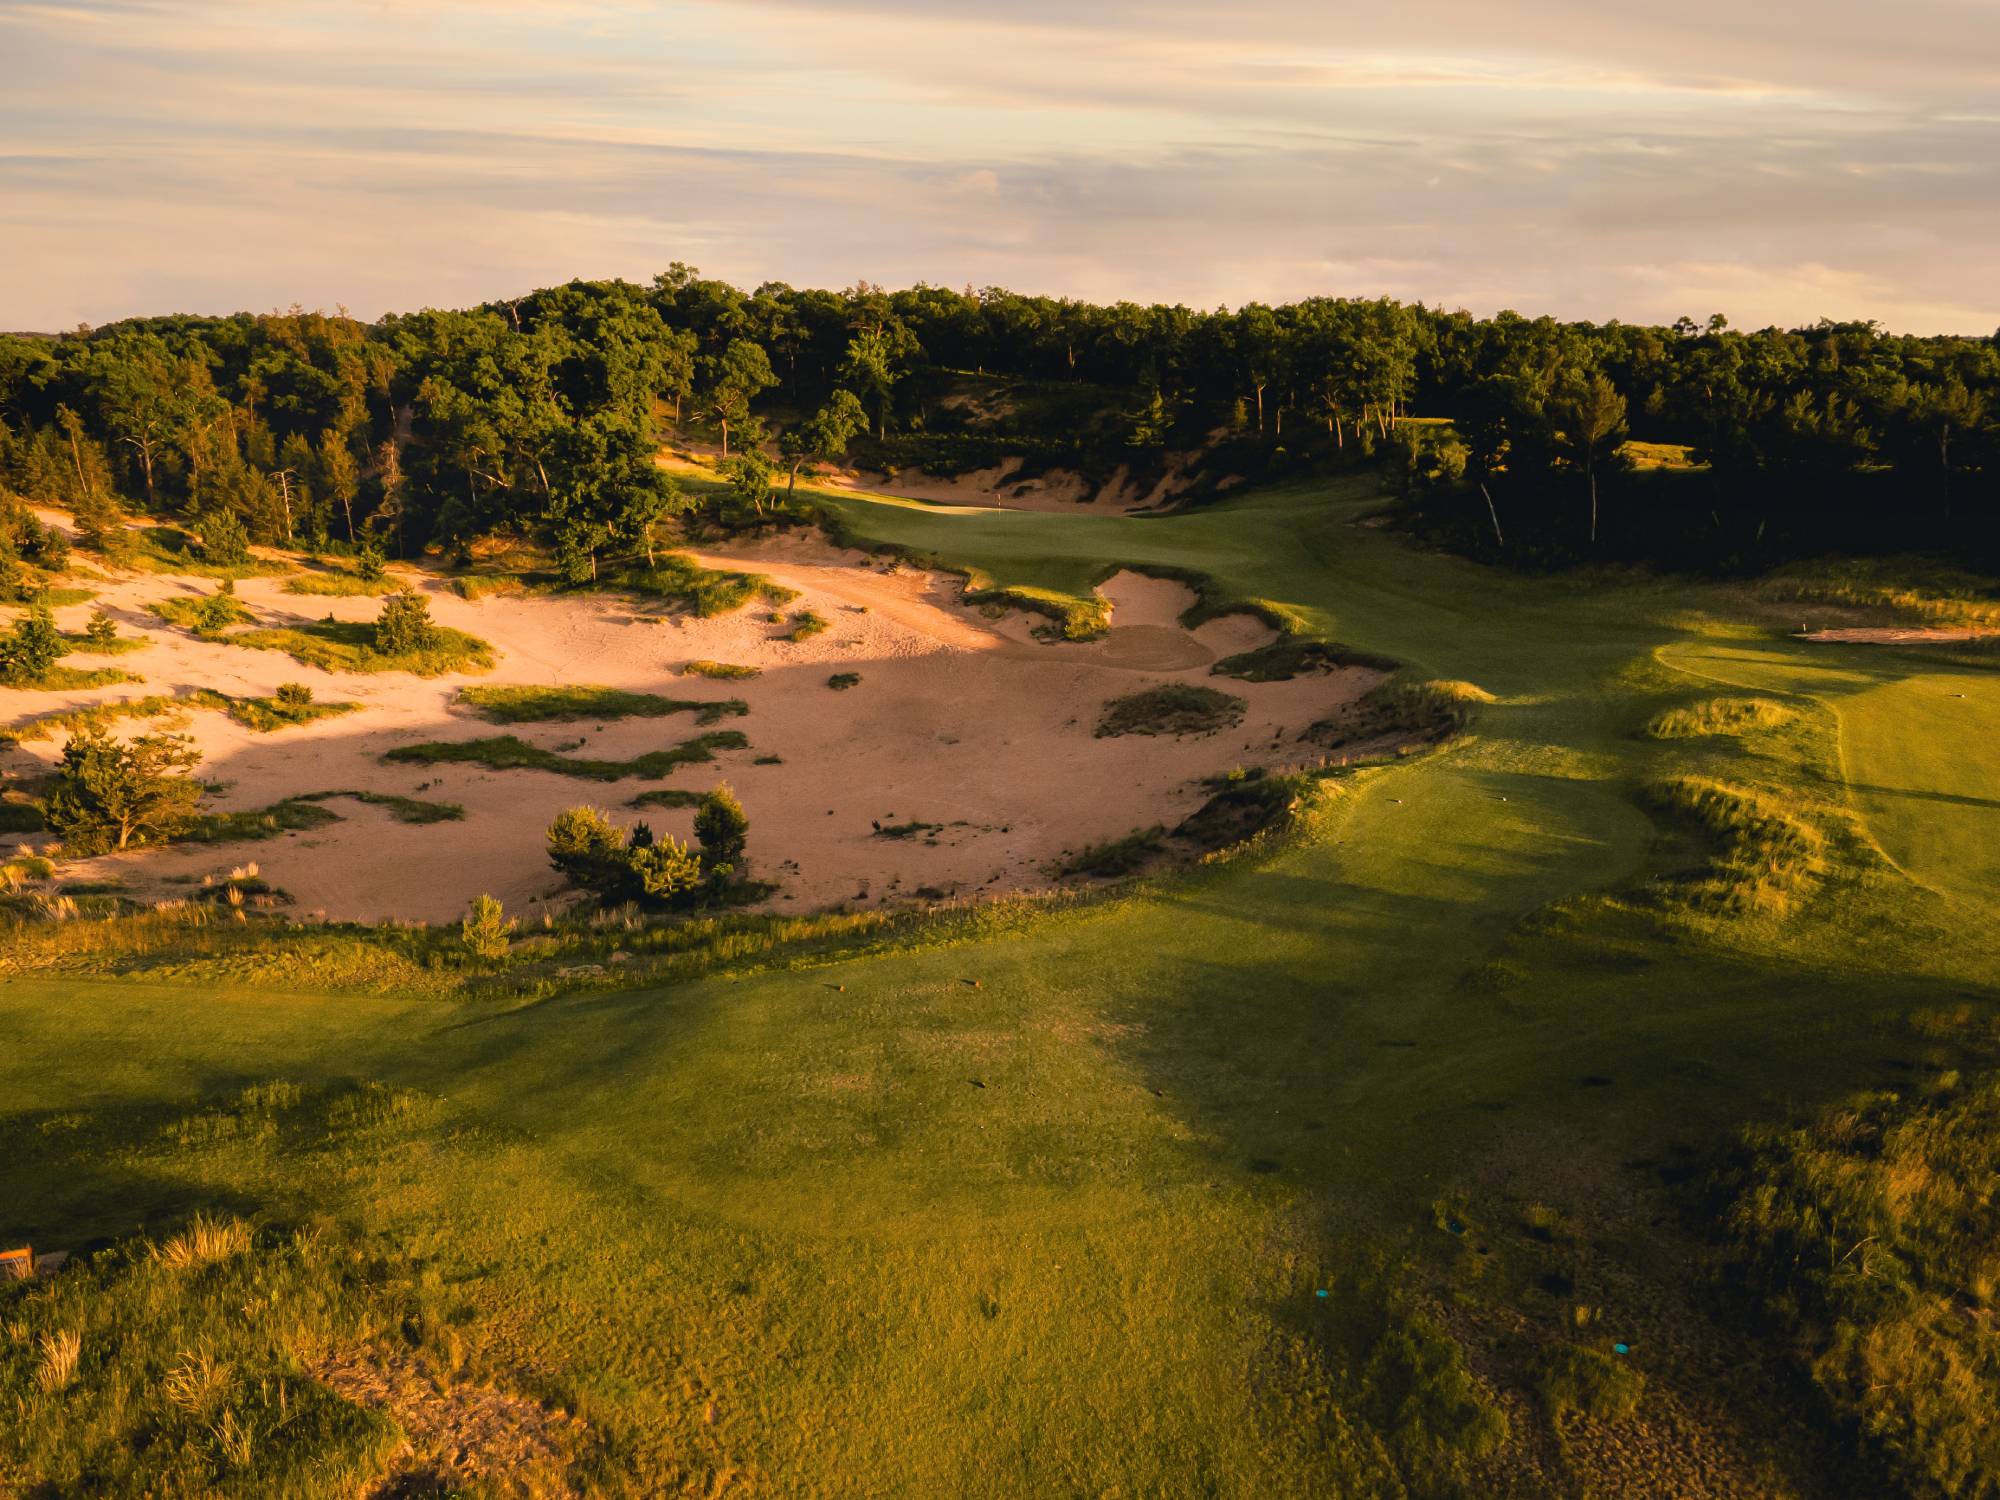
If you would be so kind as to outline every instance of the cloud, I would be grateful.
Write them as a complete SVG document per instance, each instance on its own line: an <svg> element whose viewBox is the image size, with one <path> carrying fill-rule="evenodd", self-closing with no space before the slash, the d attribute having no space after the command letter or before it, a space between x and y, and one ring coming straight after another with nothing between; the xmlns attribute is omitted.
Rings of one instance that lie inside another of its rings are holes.
<svg viewBox="0 0 2000 1500"><path fill-rule="evenodd" d="M492 297L576 275L649 275L676 258L738 281L996 283L1064 294L1230 303L1320 293L1374 293L1593 318L1660 319L1722 308L1741 324L1866 315L1915 330L1987 331L2000 322L2000 11L1942 0L1915 0L1895 12L1846 0L1761 8L1695 0L1667 12L1629 0L1537 0L1517 7L1432 0L1361 11L1286 0L1244 6L1150 3L889 4L807 0L334 3L330 0L74 0L0 8L0 42L17 85L0 98L0 326L52 327L140 312L344 303L363 313Z"/></svg>

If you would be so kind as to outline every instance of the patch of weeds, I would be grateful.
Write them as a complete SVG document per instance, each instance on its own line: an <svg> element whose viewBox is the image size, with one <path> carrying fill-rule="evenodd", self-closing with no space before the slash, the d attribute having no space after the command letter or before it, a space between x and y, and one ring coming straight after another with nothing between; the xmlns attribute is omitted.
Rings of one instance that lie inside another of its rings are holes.
<svg viewBox="0 0 2000 1500"><path fill-rule="evenodd" d="M172 843L214 843L268 839L292 832L307 831L341 821L338 815L301 797L292 797L263 808L199 814L185 830L174 836Z"/></svg>
<svg viewBox="0 0 2000 1500"><path fill-rule="evenodd" d="M1537 1363L1533 1389L1553 1416L1576 1411L1600 1420L1616 1420L1631 1416L1638 1407L1645 1383L1643 1374L1622 1357L1586 1346L1570 1344L1548 1350Z"/></svg>
<svg viewBox="0 0 2000 1500"><path fill-rule="evenodd" d="M404 672L423 677L492 668L493 658L490 644L463 632L440 626L433 627L434 644L405 652L385 653L377 649L375 623L326 621L290 627L265 628L233 633L222 638L229 644L248 648L282 651L302 663L331 672Z"/></svg>
<svg viewBox="0 0 2000 1500"><path fill-rule="evenodd" d="M875 824L872 836L895 840L911 839L923 834L940 831L945 825L916 820L889 825Z"/></svg>
<svg viewBox="0 0 2000 1500"><path fill-rule="evenodd" d="M861 675L857 672L842 672L833 674L827 679L827 687L837 691L843 691L857 685L861 679Z"/></svg>
<svg viewBox="0 0 2000 1500"><path fill-rule="evenodd" d="M1470 724L1474 706L1495 702L1493 695L1471 683L1458 681L1390 679L1306 730L1302 738L1330 749L1379 741L1396 741L1406 745L1438 744L1460 732Z"/></svg>
<svg viewBox="0 0 2000 1500"><path fill-rule="evenodd" d="M646 791L629 800L627 805L633 807L660 807L674 809L694 808L703 801L706 794L680 789L662 788Z"/></svg>
<svg viewBox="0 0 2000 1500"><path fill-rule="evenodd" d="M1400 664L1392 658L1330 642L1287 637L1261 647L1216 661L1210 673L1252 682L1283 681L1311 673L1327 673L1338 669L1359 667L1393 672Z"/></svg>
<svg viewBox="0 0 2000 1500"><path fill-rule="evenodd" d="M829 622L810 609L797 611L791 618L790 628L783 638L795 643L804 641L829 629Z"/></svg>
<svg viewBox="0 0 2000 1500"><path fill-rule="evenodd" d="M753 678L761 675L761 669L754 666L726 663L702 659L688 661L681 669L681 674L721 680L735 680Z"/></svg>
<svg viewBox="0 0 2000 1500"><path fill-rule="evenodd" d="M651 752L622 762L564 756L509 735L459 742L432 742L396 747L382 757L387 762L424 764L459 763L479 764L495 770L534 769L585 779L613 781L630 777L661 778L683 765L713 760L716 750L747 748L748 739L739 731L719 731L695 737L669 749Z"/></svg>
<svg viewBox="0 0 2000 1500"><path fill-rule="evenodd" d="M365 790L332 790L299 795L290 800L317 803L338 798L345 798L385 808L396 822L420 825L462 820L466 814L462 805Z"/></svg>
<svg viewBox="0 0 2000 1500"><path fill-rule="evenodd" d="M757 599L773 604L788 603L798 593L761 575L702 567L684 554L670 553L659 556L651 565L640 563L605 573L600 584L648 597L665 599L702 618L729 613Z"/></svg>
<svg viewBox="0 0 2000 1500"><path fill-rule="evenodd" d="M150 612L167 624L188 630L200 638L212 640L221 638L224 631L235 626L255 623L255 615L229 593L213 593L207 595L177 597L156 601L147 606Z"/></svg>
<svg viewBox="0 0 2000 1500"><path fill-rule="evenodd" d="M1209 687L1175 683L1156 686L1109 701L1095 731L1097 738L1132 734L1173 735L1213 733L1240 723L1249 704L1243 699Z"/></svg>

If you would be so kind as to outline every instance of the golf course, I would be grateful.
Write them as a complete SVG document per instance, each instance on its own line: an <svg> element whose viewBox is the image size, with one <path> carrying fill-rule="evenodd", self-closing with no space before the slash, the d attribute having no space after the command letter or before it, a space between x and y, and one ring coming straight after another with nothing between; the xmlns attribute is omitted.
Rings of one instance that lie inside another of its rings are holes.
<svg viewBox="0 0 2000 1500"><path fill-rule="evenodd" d="M23 1494L366 1494L399 1440L377 1406L270 1394L382 1339L561 1423L488 1422L508 1456L435 1493L882 1495L1851 1495L1850 1441L1818 1411L1780 1325L1735 1312L1728 1182L1749 1131L1809 1119L1863 1090L1943 1097L1991 1050L2000 948L2000 676L1971 652L1803 639L1798 605L1757 586L1624 571L1518 573L1427 547L1383 525L1381 481L1365 471L1247 486L1196 509L1137 515L940 503L807 485L811 506L840 543L1081 608L1120 569L1195 580L1205 605L1252 608L1300 638L1395 662L1400 681L1450 685L1455 732L1353 760L1298 744L1296 807L1246 844L1111 882L688 950L649 981L601 964L507 994L462 995L382 967L210 939L10 942L0 985L0 1194L14 1238L72 1252L72 1267L7 1311L0 1381L13 1426L0 1474ZM201 1352L232 1367L235 1394L163 1407L148 1390ZM197 1222L251 1225L247 1248L182 1267L151 1251ZM35 1384L40 1334L79 1332L82 1371L65 1396ZM228 1399L255 1483L233 1490L211 1434Z"/></svg>

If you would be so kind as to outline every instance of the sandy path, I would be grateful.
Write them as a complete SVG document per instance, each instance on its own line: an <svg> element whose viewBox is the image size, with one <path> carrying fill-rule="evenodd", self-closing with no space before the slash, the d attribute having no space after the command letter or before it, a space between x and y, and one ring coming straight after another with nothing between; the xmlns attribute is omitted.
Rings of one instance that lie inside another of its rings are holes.
<svg viewBox="0 0 2000 1500"><path fill-rule="evenodd" d="M265 841L138 852L66 866L72 877L120 877L141 894L170 897L201 878L253 859L305 917L452 920L483 890L525 915L569 899L545 861L543 831L560 808L587 801L684 838L692 831L687 810L630 810L628 800L656 785L701 790L728 779L750 812L752 872L782 885L773 907L789 911L1046 887L1045 866L1068 851L1188 814L1204 799L1197 780L1241 764L1285 765L1300 759L1299 730L1379 680L1363 670L1261 685L1211 678L1209 663L1269 637L1257 621L1231 616L1188 633L1176 621L1191 596L1179 585L1124 572L1105 585L1114 627L1097 643L1044 644L1020 614L993 619L958 602L958 581L797 537L701 560L760 571L801 592L785 613L811 607L831 628L803 642L790 642L762 604L706 621L611 596L466 601L424 580L437 619L491 641L499 665L483 678L321 673L280 654L198 641L151 619L147 600L212 590L209 582L141 574L104 583L99 600L58 613L74 629L99 605L152 645L109 661L145 677L144 684L59 694L9 693L9 718L199 685L264 695L286 680L308 682L321 698L360 701L362 711L263 736L204 712L187 724L204 753L203 777L227 784L211 807L260 807L301 792L362 789L459 802L464 821L411 826L349 799L329 804L343 822ZM379 756L396 743L508 733L574 754L622 760L702 732L689 718L496 726L452 704L467 682L605 685L705 700L741 697L751 712L717 726L743 730L751 745L658 781L589 782L543 772L385 765ZM1097 739L1092 732L1107 698L1172 680L1213 683L1250 701L1243 725L1209 737ZM373 619L378 600L287 596L278 578L240 583L237 595L263 619ZM759 666L762 675L743 682L678 676L695 657ZM58 757L59 739L7 751L10 770L35 770ZM876 828L917 821L932 826L911 837L883 838ZM834 672L860 673L857 687L829 689Z"/></svg>

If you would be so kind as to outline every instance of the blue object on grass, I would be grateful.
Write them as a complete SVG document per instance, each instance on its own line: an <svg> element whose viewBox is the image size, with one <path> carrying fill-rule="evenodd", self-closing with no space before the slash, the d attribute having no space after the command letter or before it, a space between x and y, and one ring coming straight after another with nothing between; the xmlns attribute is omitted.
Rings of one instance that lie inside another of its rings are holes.
<svg viewBox="0 0 2000 1500"><path fill-rule="evenodd" d="M1326 1298L1330 1295L1327 1289L1318 1289L1315 1293L1316 1297L1321 1298Z"/></svg>
<svg viewBox="0 0 2000 1500"><path fill-rule="evenodd" d="M1614 1344L1614 1352L1619 1355L1625 1355L1630 1352L1629 1345L1622 1342L1618 1342Z"/></svg>

